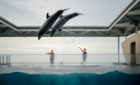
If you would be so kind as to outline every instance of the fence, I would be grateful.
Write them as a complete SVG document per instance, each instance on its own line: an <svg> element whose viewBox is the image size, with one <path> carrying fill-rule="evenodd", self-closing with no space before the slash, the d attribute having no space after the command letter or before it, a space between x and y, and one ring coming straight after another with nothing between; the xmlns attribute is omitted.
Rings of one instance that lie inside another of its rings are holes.
<svg viewBox="0 0 140 85"><path fill-rule="evenodd" d="M9 61L5 63L17 64L15 63L28 64L40 64L38 63L46 64L50 64L50 55L46 54L9 54L7 60L6 59L2 61L7 61ZM118 55L116 54L88 54L86 61L86 64L107 64L118 63ZM82 55L80 54L57 54L55 55L54 64L57 65L61 65L59 64L68 65L74 65L81 64L83 61ZM119 63L125 63L124 55L120 55L120 58ZM1 62L1 64L5 64L2 62ZM0 59L3 59L3 55L2 58Z"/></svg>
<svg viewBox="0 0 140 85"><path fill-rule="evenodd" d="M11 64L10 55L4 54L0 54L0 65L7 65Z"/></svg>

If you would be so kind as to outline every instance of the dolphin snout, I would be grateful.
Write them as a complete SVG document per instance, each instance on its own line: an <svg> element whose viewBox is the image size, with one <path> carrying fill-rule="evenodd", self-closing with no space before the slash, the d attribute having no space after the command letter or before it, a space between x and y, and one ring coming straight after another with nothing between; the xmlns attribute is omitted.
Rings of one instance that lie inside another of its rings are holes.
<svg viewBox="0 0 140 85"><path fill-rule="evenodd" d="M80 15L85 15L82 13L77 13Z"/></svg>
<svg viewBox="0 0 140 85"><path fill-rule="evenodd" d="M63 9L63 11L65 11L71 8L66 8L68 9Z"/></svg>

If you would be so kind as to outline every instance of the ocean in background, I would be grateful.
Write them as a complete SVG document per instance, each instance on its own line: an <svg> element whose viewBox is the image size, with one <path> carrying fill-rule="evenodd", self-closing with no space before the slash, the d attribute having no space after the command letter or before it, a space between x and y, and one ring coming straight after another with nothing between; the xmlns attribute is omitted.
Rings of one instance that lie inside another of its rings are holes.
<svg viewBox="0 0 140 85"><path fill-rule="evenodd" d="M13 64L17 63L15 64L20 63L24 64L33 63L31 64L35 63L33 64L43 63L48 65L50 62L50 55L46 54L10 54L11 58L11 63ZM87 64L102 64L109 63L107 64L117 63L118 61L118 55L116 54L88 54L86 61ZM74 64L79 64L83 61L82 58L82 54L55 54L55 59L54 61L56 65L60 64L62 61L64 65L69 64L71 65ZM125 62L124 55L122 54L120 54L120 62L123 63Z"/></svg>

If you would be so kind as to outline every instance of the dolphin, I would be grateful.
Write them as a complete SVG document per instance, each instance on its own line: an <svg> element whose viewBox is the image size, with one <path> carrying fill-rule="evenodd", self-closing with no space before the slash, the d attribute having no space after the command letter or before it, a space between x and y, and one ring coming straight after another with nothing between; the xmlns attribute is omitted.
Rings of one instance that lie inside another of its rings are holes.
<svg viewBox="0 0 140 85"><path fill-rule="evenodd" d="M52 26L58 18L64 11L69 9L70 8L67 9L59 10L56 12L51 16L49 16L48 12L46 18L47 16L47 19L41 27L38 34L38 40L46 33L47 33Z"/></svg>
<svg viewBox="0 0 140 85"><path fill-rule="evenodd" d="M66 22L75 17L79 15L83 15L80 13L75 12L64 16L61 15L59 19L52 29L51 34L51 38L59 28L60 32L62 30L60 29Z"/></svg>

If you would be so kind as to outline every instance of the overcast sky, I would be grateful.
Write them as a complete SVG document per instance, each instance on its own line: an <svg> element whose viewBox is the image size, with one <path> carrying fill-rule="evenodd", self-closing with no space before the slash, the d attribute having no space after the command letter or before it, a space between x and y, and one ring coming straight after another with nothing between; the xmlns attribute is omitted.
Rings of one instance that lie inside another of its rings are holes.
<svg viewBox="0 0 140 85"><path fill-rule="evenodd" d="M71 8L62 14L65 15L74 12L79 12L85 14L80 16L79 16L69 21L66 25L75 26L73 25L80 26L108 26L132 0L0 0L0 15L8 20L18 26L41 26L46 19L46 13L48 12L51 14L60 9ZM80 53L79 49L77 47L87 48L88 52L93 54L98 53L117 53L117 38L101 38L97 37L97 38L92 37L88 38L52 38L44 37L40 40L37 40L37 38L0 38L0 51L4 53L6 52L11 53L45 53L51 50L52 49L54 49L56 53Z"/></svg>
<svg viewBox="0 0 140 85"><path fill-rule="evenodd" d="M65 15L74 12L79 12L85 14L80 16L79 16L69 21L66 25L79 25L102 26L108 26L124 9L132 0L0 0L0 16L1 16L9 20L15 24L19 26L24 25L29 25L33 26L35 25L40 26L46 19L46 13L48 12L51 14L60 9L71 8L62 14Z"/></svg>
<svg viewBox="0 0 140 85"><path fill-rule="evenodd" d="M81 54L81 52L78 47L85 48L87 49L89 55L90 54L117 54L118 50L117 48L118 46L117 37L84 37L55 37L49 38L51 37L44 37L40 39L42 40L37 40L37 38L35 37L32 38L28 37L14 37L16 38L1 37L0 40L0 53L4 53L25 54L27 53L32 54L44 54L51 51L49 50L53 49L56 54ZM124 39L126 38L121 38L121 43ZM122 50L121 47L120 50Z"/></svg>

